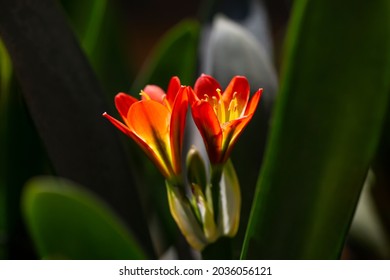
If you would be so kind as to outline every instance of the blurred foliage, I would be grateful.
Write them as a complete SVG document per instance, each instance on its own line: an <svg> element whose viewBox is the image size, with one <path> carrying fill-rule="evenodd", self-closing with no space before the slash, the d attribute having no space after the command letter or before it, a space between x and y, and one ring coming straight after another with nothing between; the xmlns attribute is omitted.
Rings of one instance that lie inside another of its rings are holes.
<svg viewBox="0 0 390 280"><path fill-rule="evenodd" d="M124 47L127 39L123 37L125 30L118 1L113 1L101 0L97 1L91 0L81 1L60 0L68 17L70 24L78 38L81 46L87 56L89 61L108 96L112 97L120 89L124 89L128 87L130 83L131 71L132 68L127 57L127 51Z"/></svg>
<svg viewBox="0 0 390 280"><path fill-rule="evenodd" d="M0 189L2 202L1 205L1 240L4 245L4 257L14 259L23 259L34 258L35 254L32 250L30 244L30 240L24 224L20 210L20 199L23 186L26 180L36 175L45 172L46 166L46 155L42 147L41 143L26 107L10 63L10 59L2 44L1 45L0 59L2 63L1 75L0 108Z"/></svg>
<svg viewBox="0 0 390 280"><path fill-rule="evenodd" d="M23 92L23 96L35 125L44 143L45 149L49 155L55 174L75 180L105 198L125 221L129 223L150 256L154 256L153 247L150 239L146 221L138 218L142 210L124 151L114 130L100 116L105 109L103 92L87 61L83 55L71 31L67 25L64 15L54 1L43 1L36 3L21 1L5 2L0 11L0 33L8 49ZM36 159L31 153L39 153L29 133L25 137L19 136L18 140L29 142L19 146L16 152L8 162L18 162L19 151L28 164ZM23 182L16 188L9 187L16 194L31 175L25 178L22 172L34 172L39 165L36 161L33 167L19 170L9 164L9 170L18 174L11 177ZM9 118L12 122L11 129L18 133L27 133L22 127L18 127L18 122L25 120L21 118ZM7 201L10 208L19 210L19 194L17 201L11 200ZM11 234L8 228L8 237L17 239L17 234ZM20 7L30 13L20 15ZM127 197L134 199L131 204L122 198ZM17 254L22 255L24 250L11 250ZM13 114L18 114L16 110L8 110ZM17 219L9 219L13 224ZM16 99L17 95L13 92L12 96ZM12 145L19 144L15 140ZM25 148L29 152L23 154ZM28 238L19 238L24 241Z"/></svg>
<svg viewBox="0 0 390 280"><path fill-rule="evenodd" d="M365 1L304 1L295 1L292 19L290 23L280 90L264 163L260 175L243 251L242 258L301 259L338 259L341 253L363 184L378 143L388 102L390 59L388 50L390 46L389 2L384 0L369 4Z"/></svg>
<svg viewBox="0 0 390 280"><path fill-rule="evenodd" d="M87 259L145 259L146 255L142 251L134 237L128 231L125 227L106 205L91 193L68 181L50 177L43 177L31 180L27 183L23 197L23 209L27 224L33 237L40 256L44 259L74 259L78 260Z"/></svg>
<svg viewBox="0 0 390 280"><path fill-rule="evenodd" d="M6 200L5 196L6 194L5 187L6 183L5 178L5 170L6 162L4 152L5 154L5 136L6 138L5 121L6 117L5 112L6 107L10 81L12 72L11 62L9 58L5 48L0 40L0 259L5 258L6 254L5 244L6 232L6 211L5 206Z"/></svg>

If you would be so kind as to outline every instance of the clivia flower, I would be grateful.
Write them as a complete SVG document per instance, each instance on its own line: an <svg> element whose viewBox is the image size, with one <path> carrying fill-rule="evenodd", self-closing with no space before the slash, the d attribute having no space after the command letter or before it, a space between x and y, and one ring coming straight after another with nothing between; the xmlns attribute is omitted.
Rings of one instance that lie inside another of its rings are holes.
<svg viewBox="0 0 390 280"><path fill-rule="evenodd" d="M188 104L188 93L189 88L181 86L180 81L178 77L173 77L170 81L166 94L160 87L153 85L147 85L141 93L142 99L140 100L124 93L118 93L115 97L115 105L124 123L121 122L106 113L102 115L120 130L134 140L144 151L155 164L166 179L172 183L174 183L181 180L181 157L184 133L184 129Z"/></svg>
<svg viewBox="0 0 390 280"><path fill-rule="evenodd" d="M123 121L119 121L106 113L102 115L137 143L155 164L166 179L166 184L170 211L176 223L190 245L197 250L202 250L209 244L214 242L221 236L233 237L237 232L239 223L241 200L239 182L232 163L228 160L232 149L242 131L251 119L260 99L262 89L259 89L249 102L249 85L247 79L242 76L235 76L223 93L219 84L213 77L203 74L196 82L194 88L181 86L179 78L175 77L171 78L166 94L160 87L153 85L146 86L141 93L141 101L124 93L117 94L115 98L115 105ZM185 181L181 165L184 131L189 100L191 100L192 116L204 140L211 166L211 172L206 173L206 165L195 147L191 148L187 156L186 167L187 177Z"/></svg>
<svg viewBox="0 0 390 280"><path fill-rule="evenodd" d="M243 76L235 76L230 82L226 89L222 91L220 84L212 77L208 75L202 74L197 80L194 87L194 94L190 95L192 114L195 123L203 137L211 164L216 165L224 164L229 157L233 147L245 127L251 119L256 109L262 93L262 89L258 89L249 102L250 88L247 79Z"/></svg>

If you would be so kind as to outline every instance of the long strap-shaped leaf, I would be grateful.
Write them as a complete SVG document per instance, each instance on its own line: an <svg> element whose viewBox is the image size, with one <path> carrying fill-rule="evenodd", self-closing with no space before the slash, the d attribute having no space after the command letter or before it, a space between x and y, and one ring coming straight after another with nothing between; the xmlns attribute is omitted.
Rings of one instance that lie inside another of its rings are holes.
<svg viewBox="0 0 390 280"><path fill-rule="evenodd" d="M42 259L74 259L78 260L89 259L144 259L145 255L133 236L105 203L82 187L70 181L55 177L35 177L26 184L22 200L22 207L25 220L39 255Z"/></svg>
<svg viewBox="0 0 390 280"><path fill-rule="evenodd" d="M139 217L141 209L134 183L129 172L123 147L112 128L100 115L106 110L101 89L66 22L64 16L56 5L56 1L46 0L34 2L23 0L0 0L0 35L4 41L14 64L16 73L20 81L27 104L54 166L59 175L69 178L93 190L109 202L126 221L130 222L135 233L141 239L146 240L145 244L151 244L145 221Z"/></svg>
<svg viewBox="0 0 390 280"><path fill-rule="evenodd" d="M339 257L369 164L376 149L388 99L389 85L388 81L390 61L390 2L386 0L371 1L357 0L296 0L288 34L281 87L275 111L273 124L265 159L257 186L257 190L241 258L280 259L334 259Z"/></svg>

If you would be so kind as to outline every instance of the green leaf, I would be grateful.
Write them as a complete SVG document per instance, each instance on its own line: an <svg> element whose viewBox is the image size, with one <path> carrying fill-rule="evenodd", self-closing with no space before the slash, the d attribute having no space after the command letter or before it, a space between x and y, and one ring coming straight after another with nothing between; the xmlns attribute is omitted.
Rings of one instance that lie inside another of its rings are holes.
<svg viewBox="0 0 390 280"><path fill-rule="evenodd" d="M123 21L119 4L112 1L102 0L98 1L90 0L81 1L73 0L62 0L61 3L67 14L72 27L77 36L82 48L104 88L107 92L109 96L112 96L122 89L126 88L130 83L129 75L130 77L129 63L126 57L126 31L124 27L126 25Z"/></svg>
<svg viewBox="0 0 390 280"><path fill-rule="evenodd" d="M390 54L390 2L386 0L375 1L297 0L289 27L281 86L275 111L273 125L260 175L241 258L260 259L337 259L340 255L367 171L376 149L388 102Z"/></svg>
<svg viewBox="0 0 390 280"><path fill-rule="evenodd" d="M47 157L42 148L41 141L33 124L22 97L20 89L15 76L9 55L4 46L0 46L0 60L2 65L1 69L0 78L1 89L0 90L0 201L0 242L4 247L5 257L9 259L28 259L35 258L22 218L20 207L20 197L22 188L26 181L33 176L44 173L47 169Z"/></svg>
<svg viewBox="0 0 390 280"><path fill-rule="evenodd" d="M132 229L150 256L154 255L148 226L145 219L140 219L143 215L137 189L126 156L125 149L120 141L119 134L101 115L108 109L105 103L105 95L67 23L63 13L55 1L47 0L32 3L21 0L0 2L0 34L8 50L23 91L23 96L36 128L43 142L56 174L70 179L81 184L106 200Z"/></svg>
<svg viewBox="0 0 390 280"><path fill-rule="evenodd" d="M10 59L4 45L2 41L0 39L0 107L2 110L2 104L4 104L5 100L6 100L8 91L9 91L10 83L12 75L12 67Z"/></svg>
<svg viewBox="0 0 390 280"><path fill-rule="evenodd" d="M30 180L26 185L23 198L23 209L25 218L30 231L39 253L43 259L144 259L145 255L138 245L134 237L126 229L122 223L106 205L95 196L70 181L53 177L41 177Z"/></svg>
<svg viewBox="0 0 390 280"><path fill-rule="evenodd" d="M101 30L105 15L105 11L107 7L107 0L96 1L90 0L86 0L82 2L78 1L72 1L68 0L66 1L61 1L61 3L67 12L69 16L72 25L77 35L81 42L83 49L89 54L91 54L97 46L99 34L100 30Z"/></svg>
<svg viewBox="0 0 390 280"><path fill-rule="evenodd" d="M12 69L11 62L4 46L0 39L0 259L5 259L5 245L6 223L6 201L5 197L6 193L5 189L6 181L5 167L6 163L5 150L6 152L5 146L6 126L5 117L5 106L6 102L9 92L9 86L11 78L12 73Z"/></svg>
<svg viewBox="0 0 390 280"><path fill-rule="evenodd" d="M172 76L178 76L184 85L190 85L194 82L196 71L198 46L199 28L198 22L191 20L183 20L169 31L159 42L152 53L148 58L135 81L130 92L137 95L146 84L156 84L166 89L169 81Z"/></svg>

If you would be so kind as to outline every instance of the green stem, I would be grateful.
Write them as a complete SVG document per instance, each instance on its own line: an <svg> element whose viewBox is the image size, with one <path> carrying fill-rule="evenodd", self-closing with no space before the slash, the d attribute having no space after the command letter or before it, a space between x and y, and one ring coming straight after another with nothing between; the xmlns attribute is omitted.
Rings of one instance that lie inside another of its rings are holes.
<svg viewBox="0 0 390 280"><path fill-rule="evenodd" d="M216 165L211 167L211 186L212 200L214 216L214 220L216 224L217 226L218 224L219 209L220 193L220 183L222 175L223 165Z"/></svg>

